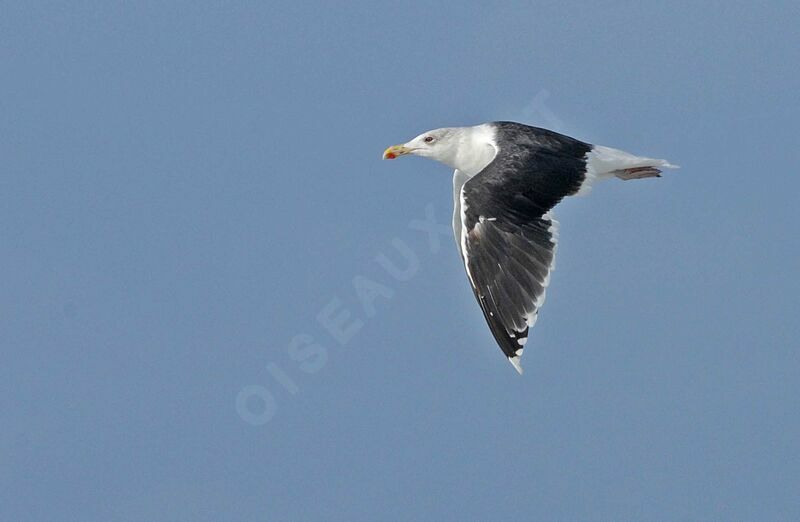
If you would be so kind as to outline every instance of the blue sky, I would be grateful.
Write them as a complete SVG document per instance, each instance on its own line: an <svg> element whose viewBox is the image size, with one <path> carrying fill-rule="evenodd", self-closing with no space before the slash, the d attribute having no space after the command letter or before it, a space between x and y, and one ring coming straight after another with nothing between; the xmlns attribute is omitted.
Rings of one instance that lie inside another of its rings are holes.
<svg viewBox="0 0 800 522"><path fill-rule="evenodd" d="M7 520L700 520L791 520L800 517L798 302L800 82L796 2L533 2L524 7L510 3L364 2L4 2L0 24L0 348L0 518ZM430 128L511 119L553 128L587 141L670 160L683 167L658 180L602 183L589 197L566 200L555 212L562 225L557 270L518 377L495 345L469 290L448 226L451 212L451 173L444 166L414 158L381 163L381 150Z"/></svg>

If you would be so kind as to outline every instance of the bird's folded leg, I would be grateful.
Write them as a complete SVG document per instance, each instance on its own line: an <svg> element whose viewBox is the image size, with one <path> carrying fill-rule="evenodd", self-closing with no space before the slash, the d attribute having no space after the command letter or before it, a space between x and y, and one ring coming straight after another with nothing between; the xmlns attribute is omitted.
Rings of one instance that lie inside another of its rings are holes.
<svg viewBox="0 0 800 522"><path fill-rule="evenodd" d="M641 167L619 170L611 172L618 178L624 180L640 179L652 177L660 177L661 170L651 166L644 166L646 167Z"/></svg>

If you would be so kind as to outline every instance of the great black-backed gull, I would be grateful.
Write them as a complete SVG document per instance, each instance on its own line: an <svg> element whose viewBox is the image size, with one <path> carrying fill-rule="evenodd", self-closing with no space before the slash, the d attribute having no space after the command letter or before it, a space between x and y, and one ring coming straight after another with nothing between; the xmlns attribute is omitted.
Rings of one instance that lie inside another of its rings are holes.
<svg viewBox="0 0 800 522"><path fill-rule="evenodd" d="M454 203L453 226L456 242L475 296L494 337L505 355L518 372L522 373L520 361L530 328L534 326L553 270L558 236L558 223L551 215L551 209L565 197L587 193L594 181L614 177L627 180L661 176L659 168L675 168L665 160L640 157L612 148L589 144L553 131L512 122L493 122L470 127L441 128L425 132L404 144L388 147L383 154L384 160L410 154L433 159L455 169L453 177Z"/></svg>

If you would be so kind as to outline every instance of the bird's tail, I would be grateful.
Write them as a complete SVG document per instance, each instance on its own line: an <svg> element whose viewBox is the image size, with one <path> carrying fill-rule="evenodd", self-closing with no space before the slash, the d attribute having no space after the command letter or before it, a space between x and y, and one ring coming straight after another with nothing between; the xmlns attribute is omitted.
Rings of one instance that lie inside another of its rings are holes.
<svg viewBox="0 0 800 522"><path fill-rule="evenodd" d="M665 160L638 156L616 149L604 146L594 145L586 157L587 163L586 179L576 194L580 195L588 193L595 181L616 177L625 180L659 177L663 168L679 168Z"/></svg>
<svg viewBox="0 0 800 522"><path fill-rule="evenodd" d="M624 180L658 177L663 168L679 168L666 160L637 156L620 150L602 146L594 146L588 160L596 175L607 177L615 176Z"/></svg>

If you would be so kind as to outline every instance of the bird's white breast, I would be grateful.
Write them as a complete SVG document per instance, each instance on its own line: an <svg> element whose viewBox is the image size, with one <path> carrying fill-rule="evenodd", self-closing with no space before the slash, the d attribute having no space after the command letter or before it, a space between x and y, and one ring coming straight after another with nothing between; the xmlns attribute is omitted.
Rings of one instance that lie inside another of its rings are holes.
<svg viewBox="0 0 800 522"><path fill-rule="evenodd" d="M489 124L484 124L476 126L465 128L458 145L458 149L455 155L453 167L457 169L470 178L482 171L496 156L498 149L495 140L495 136L496 132L493 126Z"/></svg>

